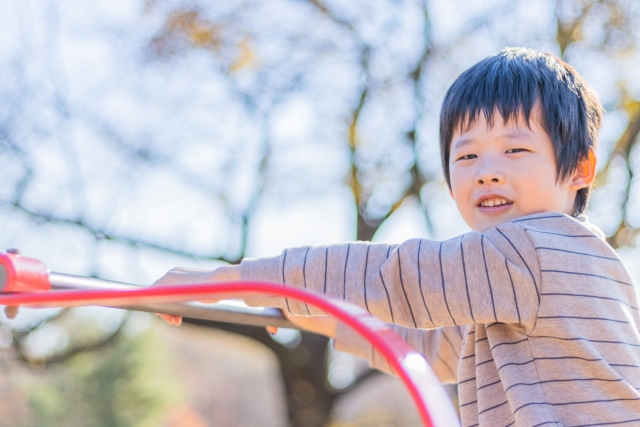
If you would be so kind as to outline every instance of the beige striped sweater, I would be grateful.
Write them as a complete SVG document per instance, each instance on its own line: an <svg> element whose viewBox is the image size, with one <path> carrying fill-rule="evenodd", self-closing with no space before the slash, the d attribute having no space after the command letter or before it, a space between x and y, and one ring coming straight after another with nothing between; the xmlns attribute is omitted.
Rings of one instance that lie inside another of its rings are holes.
<svg viewBox="0 0 640 427"><path fill-rule="evenodd" d="M242 279L274 281L310 289L357 304L383 320L398 325L397 329L409 343L424 354L442 382L458 382L462 425L466 427L640 425L640 325L638 292L627 270L615 252L603 239L602 233L582 217L574 218L554 212L524 216L483 233L473 232L442 242L416 238L397 246L361 242L324 246L287 249L278 257L242 261ZM338 348L366 357L375 366L385 369L387 365L373 353L370 346L344 328L339 328L336 344ZM247 303L288 308L293 314L312 315L324 314L304 304L279 298L255 298Z"/></svg>

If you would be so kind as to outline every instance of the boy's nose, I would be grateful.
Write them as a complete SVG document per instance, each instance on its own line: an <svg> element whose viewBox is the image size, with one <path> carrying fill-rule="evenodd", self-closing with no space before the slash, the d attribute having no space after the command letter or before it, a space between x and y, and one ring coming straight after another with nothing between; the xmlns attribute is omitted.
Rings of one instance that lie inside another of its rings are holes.
<svg viewBox="0 0 640 427"><path fill-rule="evenodd" d="M482 185L490 183L499 184L504 183L504 176L496 171L485 171L485 172L478 174L476 181L478 185Z"/></svg>

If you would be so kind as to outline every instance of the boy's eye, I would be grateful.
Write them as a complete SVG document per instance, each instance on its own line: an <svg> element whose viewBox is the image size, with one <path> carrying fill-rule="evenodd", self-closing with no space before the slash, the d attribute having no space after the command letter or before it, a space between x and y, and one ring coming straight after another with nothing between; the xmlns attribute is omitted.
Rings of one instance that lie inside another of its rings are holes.
<svg viewBox="0 0 640 427"><path fill-rule="evenodd" d="M465 155L458 158L458 160L465 160L474 158L478 157L474 154L467 154L469 155Z"/></svg>
<svg viewBox="0 0 640 427"><path fill-rule="evenodd" d="M521 148L516 148L508 150L507 149L507 153L516 153L525 151L529 151L528 150Z"/></svg>

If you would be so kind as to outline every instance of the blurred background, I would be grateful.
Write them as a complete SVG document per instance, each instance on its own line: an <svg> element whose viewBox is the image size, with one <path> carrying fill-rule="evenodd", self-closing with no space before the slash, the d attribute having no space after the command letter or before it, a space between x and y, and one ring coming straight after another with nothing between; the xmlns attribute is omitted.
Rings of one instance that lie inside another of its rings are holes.
<svg viewBox="0 0 640 427"><path fill-rule="evenodd" d="M639 151L635 149L640 131L640 3L633 0L488 0L484 1L354 0L228 0L224 1L138 0L4 0L0 5L0 249L19 247L24 255L40 259L53 271L149 285L173 266L209 268L251 257L278 255L284 247L362 240L398 242L414 237L446 239L468 231L450 198L442 176L438 143L438 112L446 89L464 69L507 46L530 46L563 57L595 87L606 110L598 150L598 184L588 211L590 220L602 228L635 277L640 280L638 240L640 225ZM151 315L97 307L68 310L22 310L14 321L0 314L0 426L123 426L414 426L419 420L400 384L392 377L373 372L359 359L333 351L325 338L285 330L272 338L263 329L210 323L173 328Z"/></svg>

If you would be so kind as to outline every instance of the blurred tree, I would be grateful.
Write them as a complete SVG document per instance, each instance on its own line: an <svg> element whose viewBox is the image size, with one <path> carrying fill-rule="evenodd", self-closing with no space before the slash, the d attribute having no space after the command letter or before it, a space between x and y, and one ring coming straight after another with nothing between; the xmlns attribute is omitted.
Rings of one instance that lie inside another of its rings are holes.
<svg viewBox="0 0 640 427"><path fill-rule="evenodd" d="M640 229L640 223L635 208L637 190L634 178L638 165L634 155L640 129L640 96L637 79L629 75L629 71L637 75L637 66L633 68L632 58L637 58L638 50L638 35L636 31L640 24L637 4L628 1L598 0L566 1L562 0L557 3L557 38L560 52L564 59L572 63L587 55L607 63L606 74L615 89L605 95L604 104L606 110L621 112L626 118L626 124L623 131L608 153L601 153L600 160L605 165L600 168L597 180L600 187L619 188L622 184L622 197L614 203L597 203L596 195L596 209L605 209L616 212L609 225L608 241L615 248L622 246L635 246ZM627 176L620 179L620 169L626 170ZM626 69L629 64L632 68Z"/></svg>
<svg viewBox="0 0 640 427"><path fill-rule="evenodd" d="M63 365L58 365L48 370L44 376L29 377L22 387L28 392L29 418L26 425L37 427L69 426L73 425L91 427L148 427L160 425L169 406L181 399L180 391L171 375L171 361L157 336L151 332L146 332L133 338L118 339L102 351L87 351L72 357Z"/></svg>

